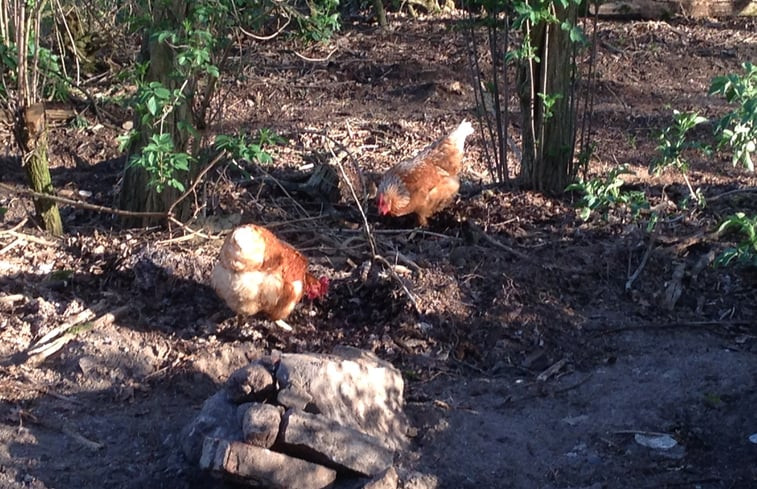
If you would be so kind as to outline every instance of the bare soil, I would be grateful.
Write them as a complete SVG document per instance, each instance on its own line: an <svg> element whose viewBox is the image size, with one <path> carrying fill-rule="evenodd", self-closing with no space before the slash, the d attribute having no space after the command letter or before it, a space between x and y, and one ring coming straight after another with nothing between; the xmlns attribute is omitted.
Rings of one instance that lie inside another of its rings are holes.
<svg viewBox="0 0 757 489"><path fill-rule="evenodd" d="M635 225L615 215L582 223L568 197L556 198L516 188L481 190L486 174L479 134L471 137L461 197L420 231L411 219L383 219L367 206L378 252L397 267L373 266L359 211L350 199L327 199L291 184L307 180L313 166L348 148L368 181L475 113L464 39L455 19L413 20L395 16L391 29L383 33L356 20L325 45L304 47L290 38L248 45L239 60L237 80L226 82L207 135L272 128L289 142L269 149L276 161L271 167L246 166L250 179L229 162L217 166L197 197L207 203L192 226L215 238L182 239L182 228L122 229L114 217L75 207L62 207L67 234L55 241L35 228L28 199L0 189L0 206L4 207L0 245L0 488L169 488L221 486L185 463L179 451L178 432L232 370L263 351L328 351L338 343L369 349L401 368L407 381L406 397L417 434L397 462L404 475L416 471L444 488L757 487L757 445L748 440L757 430L757 337L754 269L710 267L711 258L734 242L710 234L725 215L757 209L754 193L718 194L757 185L757 178L731 166L728 155L692 160L690 179L710 200L708 207L660 222L654 243ZM679 202L688 193L679 175L650 176L646 169L655 156L655 133L670 123L671 109L696 110L711 118L727 110L723 101L706 95L711 77L740 70L740 62L757 60L757 23L754 19L700 20L675 19L669 22L600 22L591 177L624 162L636 172L629 184L647 191L654 203ZM207 276L220 244L217 232L241 221L264 223L309 256L314 269L331 277L331 294L322 301L303 303L288 320L295 328L291 334L256 318L241 326L208 286ZM86 111L87 127L60 126L52 128L53 179L61 194L110 207L119 188L123 163L114 141L129 111L103 106L103 121ZM86 310L117 315L78 330L59 351L40 363L27 356L29 346ZM22 188L25 180L9 135L4 133L5 158L0 159L1 182ZM670 434L678 445L666 450L644 447L636 437ZM649 249L649 256L636 281L625 287ZM664 305L677 284L680 295L671 308Z"/></svg>

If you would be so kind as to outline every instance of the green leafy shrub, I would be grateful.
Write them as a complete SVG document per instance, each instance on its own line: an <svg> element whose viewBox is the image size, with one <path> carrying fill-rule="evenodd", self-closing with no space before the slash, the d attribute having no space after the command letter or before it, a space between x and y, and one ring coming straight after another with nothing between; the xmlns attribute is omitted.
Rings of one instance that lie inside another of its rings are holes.
<svg viewBox="0 0 757 489"><path fill-rule="evenodd" d="M715 266L727 266L736 263L741 263L746 265L757 266L757 216L746 216L744 212L740 212L728 217L720 226L717 233L720 236L728 232L735 232L741 235L742 239L736 247L729 248L719 255L715 262Z"/></svg>
<svg viewBox="0 0 757 489"><path fill-rule="evenodd" d="M621 176L625 174L634 175L625 164L613 169L603 178L598 178L587 180L582 179L566 187L566 191L576 191L582 194L581 198L576 205L579 210L579 217L585 221L589 219L593 213L601 213L606 220L609 210L621 207L629 209L633 219L638 217L642 209L650 207L644 192L636 190L623 190L622 188L625 182Z"/></svg>
<svg viewBox="0 0 757 489"><path fill-rule="evenodd" d="M273 160L272 156L264 149L267 146L285 143L284 139L269 129L264 128L259 130L256 138L252 140L246 135L217 135L215 141L215 148L219 150L225 150L234 158L264 164L270 164Z"/></svg>
<svg viewBox="0 0 757 489"><path fill-rule="evenodd" d="M732 160L734 166L741 164L750 171L754 172L754 163L751 156L757 149L757 66L746 61L742 66L745 72L743 76L732 74L713 78L709 93L723 95L729 103L735 104L736 108L721 118L716 127L716 134L719 138L719 147L728 146L733 151Z"/></svg>
<svg viewBox="0 0 757 489"><path fill-rule="evenodd" d="M690 192L690 197L701 206L705 206L705 198L699 189L694 190L688 178L689 163L685 155L686 150L699 150L706 154L710 153L709 147L701 142L689 139L688 133L699 124L707 122L706 118L695 112L681 112L673 110L674 123L662 130L658 136L658 145L656 149L659 155L650 166L650 172L660 175L664 170L672 167L680 172Z"/></svg>
<svg viewBox="0 0 757 489"><path fill-rule="evenodd" d="M341 26L339 9L339 0L309 0L307 4L310 12L308 16L298 16L297 19L300 31L300 35L306 39L317 42L326 41L330 39L332 35L340 30Z"/></svg>
<svg viewBox="0 0 757 489"><path fill-rule="evenodd" d="M188 171L190 162L195 160L188 154L183 152L177 152L171 134L163 130L163 122L165 118L184 98L182 87L170 91L159 82L140 83L133 100L133 108L140 122L144 126L154 128L154 133L149 136L147 144L137 153L130 156L128 165L141 168L148 174L148 184L158 192L162 192L167 187L172 187L184 192L185 186L179 178L179 172ZM118 138L121 151L127 150L139 137L139 131L132 130Z"/></svg>

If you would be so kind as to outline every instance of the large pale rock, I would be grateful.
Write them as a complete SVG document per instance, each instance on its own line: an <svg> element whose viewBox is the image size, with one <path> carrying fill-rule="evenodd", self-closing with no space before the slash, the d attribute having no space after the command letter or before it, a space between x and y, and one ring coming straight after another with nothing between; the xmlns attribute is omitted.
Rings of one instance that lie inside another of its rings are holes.
<svg viewBox="0 0 757 489"><path fill-rule="evenodd" d="M341 472L348 471L367 476L373 476L387 469L393 462L393 451L385 446L377 439L355 429L344 426L321 415L310 414L300 411L290 410L285 413L281 427L280 438L282 451L318 463L334 468Z"/></svg>
<svg viewBox="0 0 757 489"><path fill-rule="evenodd" d="M207 436L232 440L240 440L242 434L237 416L237 405L230 401L225 391L221 390L206 400L203 405L200 413L183 429L181 438L182 442L182 450L187 459L192 463L196 464L200 459L203 443Z"/></svg>
<svg viewBox="0 0 757 489"><path fill-rule="evenodd" d="M336 472L325 467L266 449L235 441L207 438L204 443L200 465L202 469L209 470L250 486L277 489L322 489L331 487L336 477Z"/></svg>
<svg viewBox="0 0 757 489"><path fill-rule="evenodd" d="M400 372L391 364L380 359L372 353L349 347L341 347L334 350L333 354L282 354L276 372L276 377L281 389L277 400L284 406L300 408L312 413L319 413L340 424L356 429L379 439L386 446L394 450L402 448L407 442L406 434L408 425L403 409L404 382Z"/></svg>
<svg viewBox="0 0 757 489"><path fill-rule="evenodd" d="M247 403L239 406L238 410L241 423L244 441L253 445L265 448L270 448L274 443L278 435L283 413L283 408L269 404L251 403Z"/></svg>
<svg viewBox="0 0 757 489"><path fill-rule="evenodd" d="M390 467L376 476L370 481L364 485L363 489L397 489L399 482L399 475L394 467Z"/></svg>

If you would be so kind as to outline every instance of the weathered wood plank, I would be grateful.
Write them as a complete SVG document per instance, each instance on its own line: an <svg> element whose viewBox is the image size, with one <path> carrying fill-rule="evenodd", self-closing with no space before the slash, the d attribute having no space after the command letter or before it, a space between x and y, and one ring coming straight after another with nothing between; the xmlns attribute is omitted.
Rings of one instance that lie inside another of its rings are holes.
<svg viewBox="0 0 757 489"><path fill-rule="evenodd" d="M757 16L757 0L616 0L603 3L598 7L598 13L600 17L636 19L659 19L668 18L680 13L695 18L709 17ZM591 4L588 11L592 14L597 10L595 5Z"/></svg>

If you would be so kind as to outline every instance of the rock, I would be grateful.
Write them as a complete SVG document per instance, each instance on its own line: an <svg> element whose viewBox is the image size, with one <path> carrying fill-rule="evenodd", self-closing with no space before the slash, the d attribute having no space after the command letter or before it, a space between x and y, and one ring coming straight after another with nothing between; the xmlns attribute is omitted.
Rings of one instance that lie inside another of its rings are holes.
<svg viewBox="0 0 757 489"><path fill-rule="evenodd" d="M291 386L284 388L278 392L277 401L280 405L293 409L309 412L318 412L316 407L312 404L313 398L306 392L300 389L298 386Z"/></svg>
<svg viewBox="0 0 757 489"><path fill-rule="evenodd" d="M289 410L284 415L280 433L281 451L334 468L341 472L352 472L367 476L373 476L382 472L393 464L393 451L383 446L380 440L349 427L344 426L324 416L306 413L301 411Z"/></svg>
<svg viewBox="0 0 757 489"><path fill-rule="evenodd" d="M265 400L274 393L275 387L272 371L273 367L265 358L249 364L233 372L226 383L226 389L231 400L237 403L250 402L261 402Z"/></svg>
<svg viewBox="0 0 757 489"><path fill-rule="evenodd" d="M403 483L401 484L402 489L437 489L440 487L440 483L437 477L431 474L426 474L414 471L412 471L402 476Z"/></svg>
<svg viewBox="0 0 757 489"><path fill-rule="evenodd" d="M191 463L196 464L200 459L203 443L207 436L232 440L240 440L242 435L239 423L236 414L237 406L229 400L223 389L205 401L200 412L182 431L182 450L185 456Z"/></svg>
<svg viewBox="0 0 757 489"><path fill-rule="evenodd" d="M328 468L266 449L239 442L214 438L206 438L203 447L200 467L252 486L272 488L321 489L330 487L336 478L336 472Z"/></svg>
<svg viewBox="0 0 757 489"><path fill-rule="evenodd" d="M278 435L284 409L270 404L250 403L239 405L238 411L241 421L243 440L246 442L259 447L270 448L274 443Z"/></svg>
<svg viewBox="0 0 757 489"><path fill-rule="evenodd" d="M338 347L331 355L315 354L282 354L276 373L278 383L286 393L279 396L279 401L287 407L302 407L302 399L309 399L305 411L319 413L345 426L353 428L377 438L386 446L394 450L404 447L407 442L406 434L408 423L403 411L403 399L404 383L401 373L389 363L381 360L372 353L349 347ZM288 397L299 400L291 406L284 403Z"/></svg>
<svg viewBox="0 0 757 489"><path fill-rule="evenodd" d="M397 489L399 480L398 474L396 470L393 466L391 466L381 473L377 474L372 480L365 484L364 489Z"/></svg>
<svg viewBox="0 0 757 489"><path fill-rule="evenodd" d="M218 350L212 349L199 349L196 355L194 355L190 365L190 370L196 372L205 376L214 382L221 383L228 378L229 372L242 367L250 363L253 359L258 358L264 353L253 347L248 343L242 343L240 344L229 344Z"/></svg>

